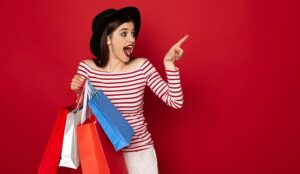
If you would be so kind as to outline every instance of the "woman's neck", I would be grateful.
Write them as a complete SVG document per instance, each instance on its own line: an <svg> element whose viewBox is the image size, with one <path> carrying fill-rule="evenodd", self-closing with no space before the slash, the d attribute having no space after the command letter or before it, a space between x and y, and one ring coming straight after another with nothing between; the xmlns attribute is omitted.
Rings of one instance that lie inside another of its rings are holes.
<svg viewBox="0 0 300 174"><path fill-rule="evenodd" d="M119 60L114 58L110 58L108 61L107 65L103 68L105 71L112 72L122 72L124 69L126 65L127 64Z"/></svg>

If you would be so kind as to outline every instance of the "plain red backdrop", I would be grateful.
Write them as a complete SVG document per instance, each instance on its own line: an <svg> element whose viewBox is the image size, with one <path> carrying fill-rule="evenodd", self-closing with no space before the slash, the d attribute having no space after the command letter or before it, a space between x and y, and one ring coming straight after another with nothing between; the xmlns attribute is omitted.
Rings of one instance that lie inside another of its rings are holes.
<svg viewBox="0 0 300 174"><path fill-rule="evenodd" d="M88 1L70 0L63 1L37 0L28 0L24 1L1 1L1 65L1 118L0 173L36 173L43 152L59 109L74 100L75 96L68 88L80 60L92 57L88 47L91 34L91 22L94 15L109 7L118 8L130 5L138 6L142 15L142 27L137 43L136 54L150 59L164 77L163 56L174 43L186 34L190 34L190 38L183 45L185 52L183 59L178 65L180 69L185 100L184 107L178 111L167 107L147 89L145 100L145 115L155 142L159 163L160 173L174 173L178 174L203 173L207 174L222 173L241 174L300 173L300 136L299 123L300 119L299 48L299 2L290 0L268 0L260 1L256 0L162 1L155 0L149 1L100 1L92 0Z"/></svg>

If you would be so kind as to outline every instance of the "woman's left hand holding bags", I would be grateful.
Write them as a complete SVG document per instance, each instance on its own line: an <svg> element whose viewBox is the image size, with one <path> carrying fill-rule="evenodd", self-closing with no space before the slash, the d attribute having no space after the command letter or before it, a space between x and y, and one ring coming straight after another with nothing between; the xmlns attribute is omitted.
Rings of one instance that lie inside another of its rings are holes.
<svg viewBox="0 0 300 174"><path fill-rule="evenodd" d="M74 91L79 95L81 94L83 87L85 79L85 77L84 79L81 75L77 74L75 75L74 76L71 82L70 87L71 90Z"/></svg>

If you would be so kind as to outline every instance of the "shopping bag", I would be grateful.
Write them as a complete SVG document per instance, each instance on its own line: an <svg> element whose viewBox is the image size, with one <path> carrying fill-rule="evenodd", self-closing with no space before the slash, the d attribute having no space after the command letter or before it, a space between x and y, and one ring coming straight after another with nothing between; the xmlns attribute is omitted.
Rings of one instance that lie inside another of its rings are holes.
<svg viewBox="0 0 300 174"><path fill-rule="evenodd" d="M79 125L84 123L89 112L87 112L87 92L85 88L80 96L80 98L81 98L83 94L83 102L82 106L78 107L72 111L68 113L64 132L64 135L62 149L60 162L58 166L71 168L73 169L77 169L80 163L78 152L77 141L76 127Z"/></svg>
<svg viewBox="0 0 300 174"><path fill-rule="evenodd" d="M63 167L67 167L75 169L79 166L79 159L77 145L77 138L75 129L79 124L81 120L82 110L82 108L78 108L68 113L65 128L63 141L61 157L60 161L59 166Z"/></svg>
<svg viewBox="0 0 300 174"><path fill-rule="evenodd" d="M89 91L87 93L89 98L88 103L88 105L100 124L116 150L117 151L129 145L134 131L133 129L118 110L113 104L101 90L96 91L96 90L92 85L89 79L87 79L85 84L85 88Z"/></svg>
<svg viewBox="0 0 300 174"><path fill-rule="evenodd" d="M38 174L56 174L60 157L62 148L64 130L66 121L67 114L77 106L74 104L65 108L61 109L56 120L50 136L48 140L48 144L47 144L42 158L39 165Z"/></svg>
<svg viewBox="0 0 300 174"><path fill-rule="evenodd" d="M116 152L113 146L94 116L92 116L86 123L77 127L78 145L79 153L81 164L82 172L85 174L128 174L123 152L121 151Z"/></svg>

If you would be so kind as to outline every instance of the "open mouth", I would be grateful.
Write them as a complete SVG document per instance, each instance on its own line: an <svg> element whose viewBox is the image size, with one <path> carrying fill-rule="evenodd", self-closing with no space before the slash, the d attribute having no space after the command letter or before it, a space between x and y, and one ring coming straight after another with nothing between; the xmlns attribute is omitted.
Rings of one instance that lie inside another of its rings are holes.
<svg viewBox="0 0 300 174"><path fill-rule="evenodd" d="M123 50L126 56L129 57L131 56L129 55L131 55L133 51L134 45L128 45L124 47Z"/></svg>

